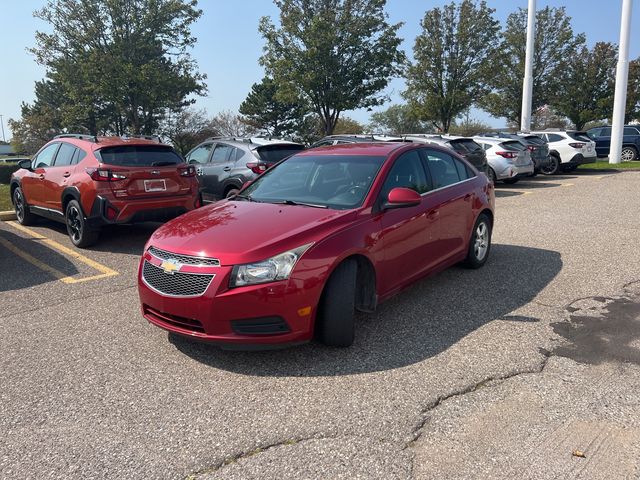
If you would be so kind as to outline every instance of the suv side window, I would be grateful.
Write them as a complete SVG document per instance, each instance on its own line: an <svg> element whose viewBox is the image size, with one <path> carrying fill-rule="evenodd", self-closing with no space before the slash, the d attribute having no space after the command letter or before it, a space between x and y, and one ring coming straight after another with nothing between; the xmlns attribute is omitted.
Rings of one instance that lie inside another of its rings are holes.
<svg viewBox="0 0 640 480"><path fill-rule="evenodd" d="M551 143L562 141L564 140L564 137L560 136L562 135L554 134L547 134L548 142Z"/></svg>
<svg viewBox="0 0 640 480"><path fill-rule="evenodd" d="M640 134L639 133L638 130L634 127L624 127L624 135L636 136Z"/></svg>
<svg viewBox="0 0 640 480"><path fill-rule="evenodd" d="M432 150L426 150L425 152L429 169L433 180L434 189L442 188L459 182L468 178L464 169L464 165L460 165L460 169L456 165L457 161L450 155L443 152ZM464 176L459 175L461 169L464 173Z"/></svg>
<svg viewBox="0 0 640 480"><path fill-rule="evenodd" d="M426 173L419 154L417 150L411 150L401 156L396 160L383 185L381 192L382 197L385 199L390 191L394 188L400 187L409 188L421 194L429 191L429 184Z"/></svg>
<svg viewBox="0 0 640 480"><path fill-rule="evenodd" d="M235 157L231 156L232 160L234 157L236 162L237 161L241 159L244 155L245 153L242 149L238 148L236 148L235 151Z"/></svg>
<svg viewBox="0 0 640 480"><path fill-rule="evenodd" d="M41 151L32 162L33 168L45 168L51 166L54 160L57 151L61 143L55 143L48 146Z"/></svg>
<svg viewBox="0 0 640 480"><path fill-rule="evenodd" d="M600 135L605 137L609 136L610 138L611 134L611 127L604 127L601 132Z"/></svg>
<svg viewBox="0 0 640 480"><path fill-rule="evenodd" d="M186 159L187 163L207 163L213 144L209 143L196 148L196 149L189 153Z"/></svg>
<svg viewBox="0 0 640 480"><path fill-rule="evenodd" d="M601 136L602 128L595 128L588 131L587 132L588 137L592 139L594 139Z"/></svg>
<svg viewBox="0 0 640 480"><path fill-rule="evenodd" d="M77 164L82 161L85 157L86 156L86 152L80 148L76 148L76 151L73 157L72 162L73 165Z"/></svg>
<svg viewBox="0 0 640 480"><path fill-rule="evenodd" d="M61 144L55 160L54 166L66 166L71 165L77 149L73 145L63 142Z"/></svg>
<svg viewBox="0 0 640 480"><path fill-rule="evenodd" d="M230 155L233 151L234 147L224 144L217 144L211 157L210 163L223 163L228 160Z"/></svg>

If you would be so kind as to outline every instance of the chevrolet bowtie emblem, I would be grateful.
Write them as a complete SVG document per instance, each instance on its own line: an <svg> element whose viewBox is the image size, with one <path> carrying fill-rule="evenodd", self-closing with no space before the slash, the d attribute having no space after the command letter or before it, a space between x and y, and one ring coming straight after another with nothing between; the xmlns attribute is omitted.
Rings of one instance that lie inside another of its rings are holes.
<svg viewBox="0 0 640 480"><path fill-rule="evenodd" d="M173 275L173 274L181 269L182 265L175 259L170 258L172 259L163 260L161 264L160 263L160 267L165 273Z"/></svg>

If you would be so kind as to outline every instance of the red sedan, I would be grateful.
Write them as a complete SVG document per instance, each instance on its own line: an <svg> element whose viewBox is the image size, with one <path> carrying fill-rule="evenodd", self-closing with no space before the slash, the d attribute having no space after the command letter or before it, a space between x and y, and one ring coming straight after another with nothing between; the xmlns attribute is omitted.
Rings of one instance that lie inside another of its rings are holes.
<svg viewBox="0 0 640 480"><path fill-rule="evenodd" d="M377 305L417 280L460 262L474 269L484 265L489 254L494 214L494 189L488 178L452 151L430 145L406 143L373 143L343 145L307 150L277 164L234 197L188 213L160 227L147 243L139 268L139 291L144 318L167 331L231 347L294 344L309 341L316 335L325 345L350 346L354 339L354 310L372 312Z"/></svg>

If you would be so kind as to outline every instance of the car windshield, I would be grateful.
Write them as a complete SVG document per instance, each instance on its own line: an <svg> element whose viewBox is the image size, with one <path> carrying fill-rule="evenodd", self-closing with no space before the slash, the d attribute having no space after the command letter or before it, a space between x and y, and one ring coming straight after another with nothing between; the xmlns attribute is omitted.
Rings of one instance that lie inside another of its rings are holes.
<svg viewBox="0 0 640 480"><path fill-rule="evenodd" d="M322 155L291 157L265 173L257 179L236 198L236 200L248 200L269 203L285 203L335 209L350 209L359 207L363 202L386 156Z"/></svg>
<svg viewBox="0 0 640 480"><path fill-rule="evenodd" d="M102 163L117 166L127 166L132 167L145 166L166 166L179 164L183 162L180 156L169 146L155 145L142 145L128 146L104 147L97 152Z"/></svg>

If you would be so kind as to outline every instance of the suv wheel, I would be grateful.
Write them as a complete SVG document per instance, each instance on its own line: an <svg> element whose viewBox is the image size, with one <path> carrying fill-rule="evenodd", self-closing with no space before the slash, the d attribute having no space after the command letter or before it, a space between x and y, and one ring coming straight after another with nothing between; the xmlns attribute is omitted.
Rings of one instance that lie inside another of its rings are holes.
<svg viewBox="0 0 640 480"><path fill-rule="evenodd" d="M88 226L80 205L76 200L71 200L67 205L65 212L65 217L68 234L72 242L76 247L83 248L87 247L93 244L97 241L99 233L98 231L92 229Z"/></svg>
<svg viewBox="0 0 640 480"><path fill-rule="evenodd" d="M541 168L541 172L545 175L554 175L558 173L560 168L560 158L555 155L550 155L550 161L546 165Z"/></svg>
<svg viewBox="0 0 640 480"><path fill-rule="evenodd" d="M16 217L19 223L26 226L33 224L35 220L35 215L31 214L27 203L21 188L17 187L14 191L13 196L13 200Z"/></svg>
<svg viewBox="0 0 640 480"><path fill-rule="evenodd" d="M621 161L632 161L637 159L638 154L636 150L632 147L627 146L627 147L622 148L621 153Z"/></svg>

